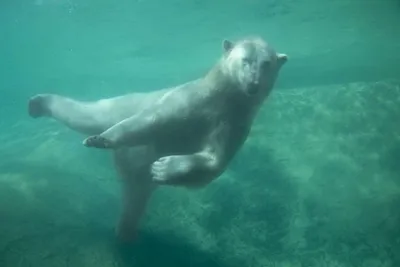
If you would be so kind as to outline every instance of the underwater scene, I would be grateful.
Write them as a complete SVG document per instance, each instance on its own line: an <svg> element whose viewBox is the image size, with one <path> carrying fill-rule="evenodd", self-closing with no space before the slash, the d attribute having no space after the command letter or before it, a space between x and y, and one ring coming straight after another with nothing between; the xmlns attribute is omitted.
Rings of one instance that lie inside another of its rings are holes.
<svg viewBox="0 0 400 267"><path fill-rule="evenodd" d="M168 0L0 0L0 267L344 267L400 267L400 0Z"/></svg>

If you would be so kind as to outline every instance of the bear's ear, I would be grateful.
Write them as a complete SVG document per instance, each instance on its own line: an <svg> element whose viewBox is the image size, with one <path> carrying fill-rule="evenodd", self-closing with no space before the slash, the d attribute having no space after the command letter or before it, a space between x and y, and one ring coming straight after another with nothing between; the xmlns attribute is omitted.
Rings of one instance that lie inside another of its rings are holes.
<svg viewBox="0 0 400 267"><path fill-rule="evenodd" d="M277 61L279 66L280 66L284 65L287 61L288 60L288 56L286 54L278 53L277 56Z"/></svg>
<svg viewBox="0 0 400 267"><path fill-rule="evenodd" d="M231 51L234 46L234 43L233 42L226 39L224 40L223 41L223 48L224 52L227 52Z"/></svg>

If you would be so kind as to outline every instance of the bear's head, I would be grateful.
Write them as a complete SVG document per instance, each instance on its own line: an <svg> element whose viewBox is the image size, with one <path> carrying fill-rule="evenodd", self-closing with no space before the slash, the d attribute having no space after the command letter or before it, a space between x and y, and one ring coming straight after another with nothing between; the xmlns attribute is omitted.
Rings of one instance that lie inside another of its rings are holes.
<svg viewBox="0 0 400 267"><path fill-rule="evenodd" d="M235 43L231 41L225 40L223 42L224 55L222 59L223 68L226 75L228 75L230 80L236 84L246 95L253 97L258 97L262 98L268 95L272 88L278 75L280 69L287 60L287 55L278 53L263 40L258 37L254 37L241 40Z"/></svg>

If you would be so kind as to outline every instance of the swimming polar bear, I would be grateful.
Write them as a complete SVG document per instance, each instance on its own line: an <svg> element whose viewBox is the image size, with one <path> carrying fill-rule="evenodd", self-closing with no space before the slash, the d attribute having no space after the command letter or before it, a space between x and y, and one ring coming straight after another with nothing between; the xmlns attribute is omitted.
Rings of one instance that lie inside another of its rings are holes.
<svg viewBox="0 0 400 267"><path fill-rule="evenodd" d="M268 96L273 88L281 68L287 60L287 55L276 52L266 41L259 37L251 37L234 42L223 40L223 53L218 61L205 76L178 86L145 93L135 93L89 102L85 102L54 94L39 94L29 100L29 113L31 117L50 117L65 125L71 129L89 136L82 142L85 146L113 150L115 165L122 179L123 206L116 234L123 241L133 241L141 218L145 211L149 199L158 185L167 185L199 188L208 184L223 173L231 160L247 138L254 119L261 105Z"/></svg>

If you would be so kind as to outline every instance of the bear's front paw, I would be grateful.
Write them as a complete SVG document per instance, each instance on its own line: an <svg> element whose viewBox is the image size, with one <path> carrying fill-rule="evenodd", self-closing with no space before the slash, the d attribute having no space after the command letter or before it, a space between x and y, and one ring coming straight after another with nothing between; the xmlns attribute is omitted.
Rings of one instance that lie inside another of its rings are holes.
<svg viewBox="0 0 400 267"><path fill-rule="evenodd" d="M99 135L94 135L96 136L91 136L87 138L83 141L83 145L87 147L92 147L106 149L113 148L113 146L112 142L105 138Z"/></svg>
<svg viewBox="0 0 400 267"><path fill-rule="evenodd" d="M162 157L153 163L151 167L151 173L153 181L158 184L168 184L172 185L174 184L178 184L187 177L190 172L192 168L190 160L188 160L188 157L182 156L165 156L167 157Z"/></svg>

